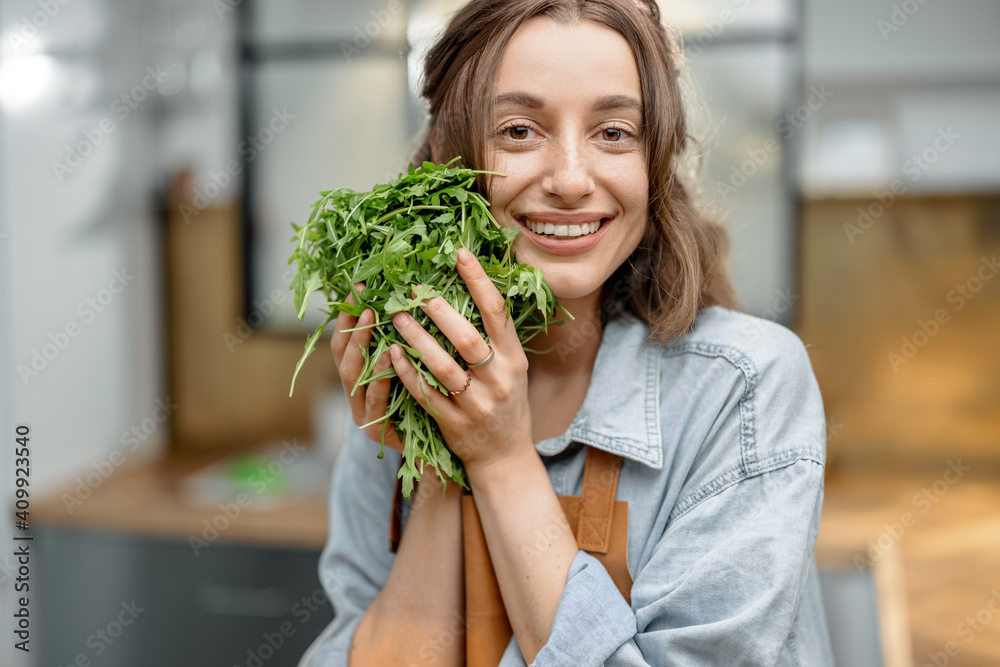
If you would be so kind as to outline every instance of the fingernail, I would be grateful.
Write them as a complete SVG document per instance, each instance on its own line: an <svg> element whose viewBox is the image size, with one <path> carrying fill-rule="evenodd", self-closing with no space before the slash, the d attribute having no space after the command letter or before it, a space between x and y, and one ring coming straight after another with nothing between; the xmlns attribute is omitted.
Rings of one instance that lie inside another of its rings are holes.
<svg viewBox="0 0 1000 667"><path fill-rule="evenodd" d="M402 357L402 349L397 345L392 345L389 349L390 354L393 360L399 361Z"/></svg>
<svg viewBox="0 0 1000 667"><path fill-rule="evenodd" d="M403 330L408 324L407 316L404 313L400 312L393 315L393 323L397 329Z"/></svg>
<svg viewBox="0 0 1000 667"><path fill-rule="evenodd" d="M467 266L471 266L474 264L472 254L468 250L464 248L460 248L458 251L458 259L463 265Z"/></svg>

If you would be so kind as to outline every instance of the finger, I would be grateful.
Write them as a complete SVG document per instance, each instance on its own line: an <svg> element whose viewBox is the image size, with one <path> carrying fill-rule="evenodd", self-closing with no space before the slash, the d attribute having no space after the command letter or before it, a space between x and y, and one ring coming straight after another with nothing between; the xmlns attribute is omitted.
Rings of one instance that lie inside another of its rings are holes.
<svg viewBox="0 0 1000 667"><path fill-rule="evenodd" d="M365 398L367 415L366 423L385 417L387 411L391 380L387 379L374 381L367 385ZM381 422L365 429L366 434L374 441L381 442L384 428L385 437L384 441L385 445L402 452L403 446L396 430L391 423L386 424ZM375 365L374 373L378 374L391 367L391 359L388 353L383 353Z"/></svg>
<svg viewBox="0 0 1000 667"><path fill-rule="evenodd" d="M358 319L357 326L361 327L350 333L348 342L339 370L340 375L355 422L359 424L365 423L365 387L358 387L357 391L353 391L358 378L363 370L365 361L362 350L367 348L372 336L372 331L369 327L374 321L374 312L370 309L366 309Z"/></svg>
<svg viewBox="0 0 1000 667"><path fill-rule="evenodd" d="M427 300L421 305L421 309L426 313L458 351L468 365L474 364L486 358L490 351L490 347L476 328L444 298L436 296Z"/></svg>
<svg viewBox="0 0 1000 667"><path fill-rule="evenodd" d="M368 383L365 391L366 415L368 422L379 419L385 415L388 405L388 400L390 389L391 379L387 378ZM387 353L383 353L379 358L374 368L374 374L376 375L388 369L391 365L391 359Z"/></svg>
<svg viewBox="0 0 1000 667"><path fill-rule="evenodd" d="M415 368L405 355L402 348L397 344L393 344L389 349L393 367L405 387L421 406L436 418L441 417L447 419L454 414L456 407L452 401L424 382Z"/></svg>
<svg viewBox="0 0 1000 667"><path fill-rule="evenodd" d="M354 328L357 324L358 318L346 312L342 311L338 316L336 321L335 332L331 339L331 346L337 366L339 367L350 338L350 334L345 332L345 330ZM354 288L359 292L364 289L364 283L357 283ZM354 304L353 294L349 294L345 300L347 303Z"/></svg>
<svg viewBox="0 0 1000 667"><path fill-rule="evenodd" d="M459 365L423 327L410 315L404 312L399 312L393 318L393 324L408 344L422 354L422 361L428 370L446 387L450 390L460 390L465 384L468 379L464 370Z"/></svg>
<svg viewBox="0 0 1000 667"><path fill-rule="evenodd" d="M499 352L512 352L522 349L512 320L507 314L505 299L486 274L477 258L472 255L467 249L461 248L458 252L457 268L477 306L482 317L484 328L494 348ZM488 351L476 359L472 359L473 364L486 357Z"/></svg>

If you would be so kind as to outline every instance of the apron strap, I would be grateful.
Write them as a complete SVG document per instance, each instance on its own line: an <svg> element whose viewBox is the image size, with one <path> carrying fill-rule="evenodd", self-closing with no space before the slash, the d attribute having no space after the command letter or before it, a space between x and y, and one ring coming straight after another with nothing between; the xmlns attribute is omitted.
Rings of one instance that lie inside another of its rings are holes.
<svg viewBox="0 0 1000 667"><path fill-rule="evenodd" d="M580 548L596 554L607 565L618 560L618 569L610 569L620 575L615 581L627 601L631 582L625 561L627 542L627 503L615 500L622 458L588 445L585 462L581 497L558 496L574 531ZM462 498L463 541L466 606L466 651L468 667L495 667L499 662L513 634L506 613L473 496L467 493ZM390 527L390 549L395 552L402 535L402 480L397 478ZM618 511L617 542L612 545L612 524L617 504ZM614 554L608 555L612 546L616 549Z"/></svg>
<svg viewBox="0 0 1000 667"><path fill-rule="evenodd" d="M620 456L589 446L586 456L582 487L580 513L573 532L577 535L579 547L585 551L606 554L610 546L611 522L618 481L622 460ZM389 547L391 552L396 553L402 534L402 516L404 500L402 496L402 479L397 476L394 493L390 526Z"/></svg>
<svg viewBox="0 0 1000 667"><path fill-rule="evenodd" d="M621 456L588 446L583 477L579 520L575 532L580 549L594 553L607 554L610 546L613 510L622 460Z"/></svg>

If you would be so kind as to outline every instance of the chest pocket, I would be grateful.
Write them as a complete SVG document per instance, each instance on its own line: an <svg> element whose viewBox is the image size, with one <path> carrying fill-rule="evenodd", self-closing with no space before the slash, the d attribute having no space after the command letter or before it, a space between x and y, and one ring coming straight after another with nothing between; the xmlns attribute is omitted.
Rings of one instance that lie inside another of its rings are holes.
<svg viewBox="0 0 1000 667"><path fill-rule="evenodd" d="M622 460L620 456L588 446L580 496L557 496L581 550L586 551L602 563L625 600L629 603L632 579L627 562L628 527L628 502L615 500ZM466 650L468 667L496 667L510 641L512 630L508 620L473 496L463 495L462 506L466 607ZM397 484L390 538L393 551L400 538L401 484Z"/></svg>

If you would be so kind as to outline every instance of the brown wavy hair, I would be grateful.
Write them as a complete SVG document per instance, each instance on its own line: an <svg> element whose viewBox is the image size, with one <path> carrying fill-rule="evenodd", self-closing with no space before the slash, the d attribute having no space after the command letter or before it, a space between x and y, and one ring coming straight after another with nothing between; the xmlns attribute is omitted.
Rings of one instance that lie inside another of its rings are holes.
<svg viewBox="0 0 1000 667"><path fill-rule="evenodd" d="M418 164L426 159L442 164L460 155L465 166L482 169L486 163L486 144L496 118L493 103L498 68L506 45L521 24L534 17L547 17L569 25L589 19L622 35L630 45L638 67L642 91L643 129L649 181L649 223L645 236L627 261L604 283L602 305L602 321L629 313L649 323L651 341L666 342L678 338L691 328L698 310L709 305L736 306L737 298L724 264L728 243L724 229L701 213L694 205L681 175L683 156L693 140L688 133L682 96L683 57L677 37L663 26L656 0L472 0L455 14L444 33L425 58L422 95L429 105L429 125L426 140L413 158ZM490 184L484 179L479 186L488 194Z"/></svg>

